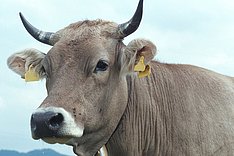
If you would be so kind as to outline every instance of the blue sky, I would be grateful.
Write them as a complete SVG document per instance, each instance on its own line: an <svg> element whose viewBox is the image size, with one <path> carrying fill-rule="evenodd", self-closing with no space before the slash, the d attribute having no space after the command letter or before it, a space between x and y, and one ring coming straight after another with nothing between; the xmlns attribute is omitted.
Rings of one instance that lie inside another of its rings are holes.
<svg viewBox="0 0 234 156"><path fill-rule="evenodd" d="M103 1L89 0L84 1L78 0L68 0L64 1L52 0L2 0L0 7L0 32L1 36L0 41L0 50L1 54L0 61L0 138L0 149L15 149L23 152L38 148L52 148L62 153L66 153L72 156L72 148L59 145L50 145L40 141L35 141L31 139L30 130L30 115L40 104L47 94L44 85L44 81L32 83L26 83L17 75L12 72L7 68L6 61L8 57L13 53L26 48L36 48L42 51L47 52L51 47L40 43L33 39L26 31L22 25L17 12L21 11L30 22L37 27L46 31L56 31L76 21L87 19L95 19L99 18L114 21L118 23L124 22L130 18L135 10L138 0L125 1L123 0L101 0ZM142 23L137 32L125 39L126 44L131 40L135 38L145 38L149 39L155 43L158 49L158 54L155 58L161 62L191 64L207 68L226 75L234 76L234 42L234 0L228 0L145 0L144 13Z"/></svg>

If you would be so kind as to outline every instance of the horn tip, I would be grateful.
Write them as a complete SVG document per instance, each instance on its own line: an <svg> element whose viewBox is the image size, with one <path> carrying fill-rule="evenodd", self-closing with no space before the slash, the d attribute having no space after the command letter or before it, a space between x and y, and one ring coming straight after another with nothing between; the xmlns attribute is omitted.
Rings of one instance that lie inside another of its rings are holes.
<svg viewBox="0 0 234 156"><path fill-rule="evenodd" d="M22 22L24 23L25 20L26 22L25 18L21 12L19 12L19 15Z"/></svg>
<svg viewBox="0 0 234 156"><path fill-rule="evenodd" d="M19 11L19 15L22 19L23 15L21 12L20 13Z"/></svg>

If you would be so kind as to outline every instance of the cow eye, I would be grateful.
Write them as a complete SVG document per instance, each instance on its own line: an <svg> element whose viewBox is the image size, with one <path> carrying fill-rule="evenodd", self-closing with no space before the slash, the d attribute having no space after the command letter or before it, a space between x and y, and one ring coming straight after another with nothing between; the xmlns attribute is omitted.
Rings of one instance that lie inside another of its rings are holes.
<svg viewBox="0 0 234 156"><path fill-rule="evenodd" d="M96 66L94 72L95 73L99 71L106 71L108 67L108 63L107 62L103 60L99 60L99 61Z"/></svg>

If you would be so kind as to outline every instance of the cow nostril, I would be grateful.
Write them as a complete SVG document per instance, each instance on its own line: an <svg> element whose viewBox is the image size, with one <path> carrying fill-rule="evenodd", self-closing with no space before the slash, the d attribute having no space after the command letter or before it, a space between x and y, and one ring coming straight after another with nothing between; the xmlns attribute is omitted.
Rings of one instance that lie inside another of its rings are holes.
<svg viewBox="0 0 234 156"><path fill-rule="evenodd" d="M62 114L60 113L58 113L52 117L49 121L49 125L51 129L58 129L63 121L64 121L64 118Z"/></svg>

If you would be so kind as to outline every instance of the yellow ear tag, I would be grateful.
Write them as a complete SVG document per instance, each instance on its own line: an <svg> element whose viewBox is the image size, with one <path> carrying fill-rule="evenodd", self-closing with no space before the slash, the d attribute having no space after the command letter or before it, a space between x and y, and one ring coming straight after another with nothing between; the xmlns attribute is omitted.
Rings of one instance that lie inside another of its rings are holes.
<svg viewBox="0 0 234 156"><path fill-rule="evenodd" d="M139 62L135 65L134 70L135 72L144 71L145 71L144 57L145 56L141 56Z"/></svg>
<svg viewBox="0 0 234 156"><path fill-rule="evenodd" d="M146 67L144 71L140 71L138 75L139 78L142 78L148 76L149 77L151 73L151 67L148 65L146 65Z"/></svg>
<svg viewBox="0 0 234 156"><path fill-rule="evenodd" d="M25 81L28 82L33 81L37 81L41 78L39 78L39 74L35 71L36 70L32 68L34 67L30 66L28 70L25 74Z"/></svg>

